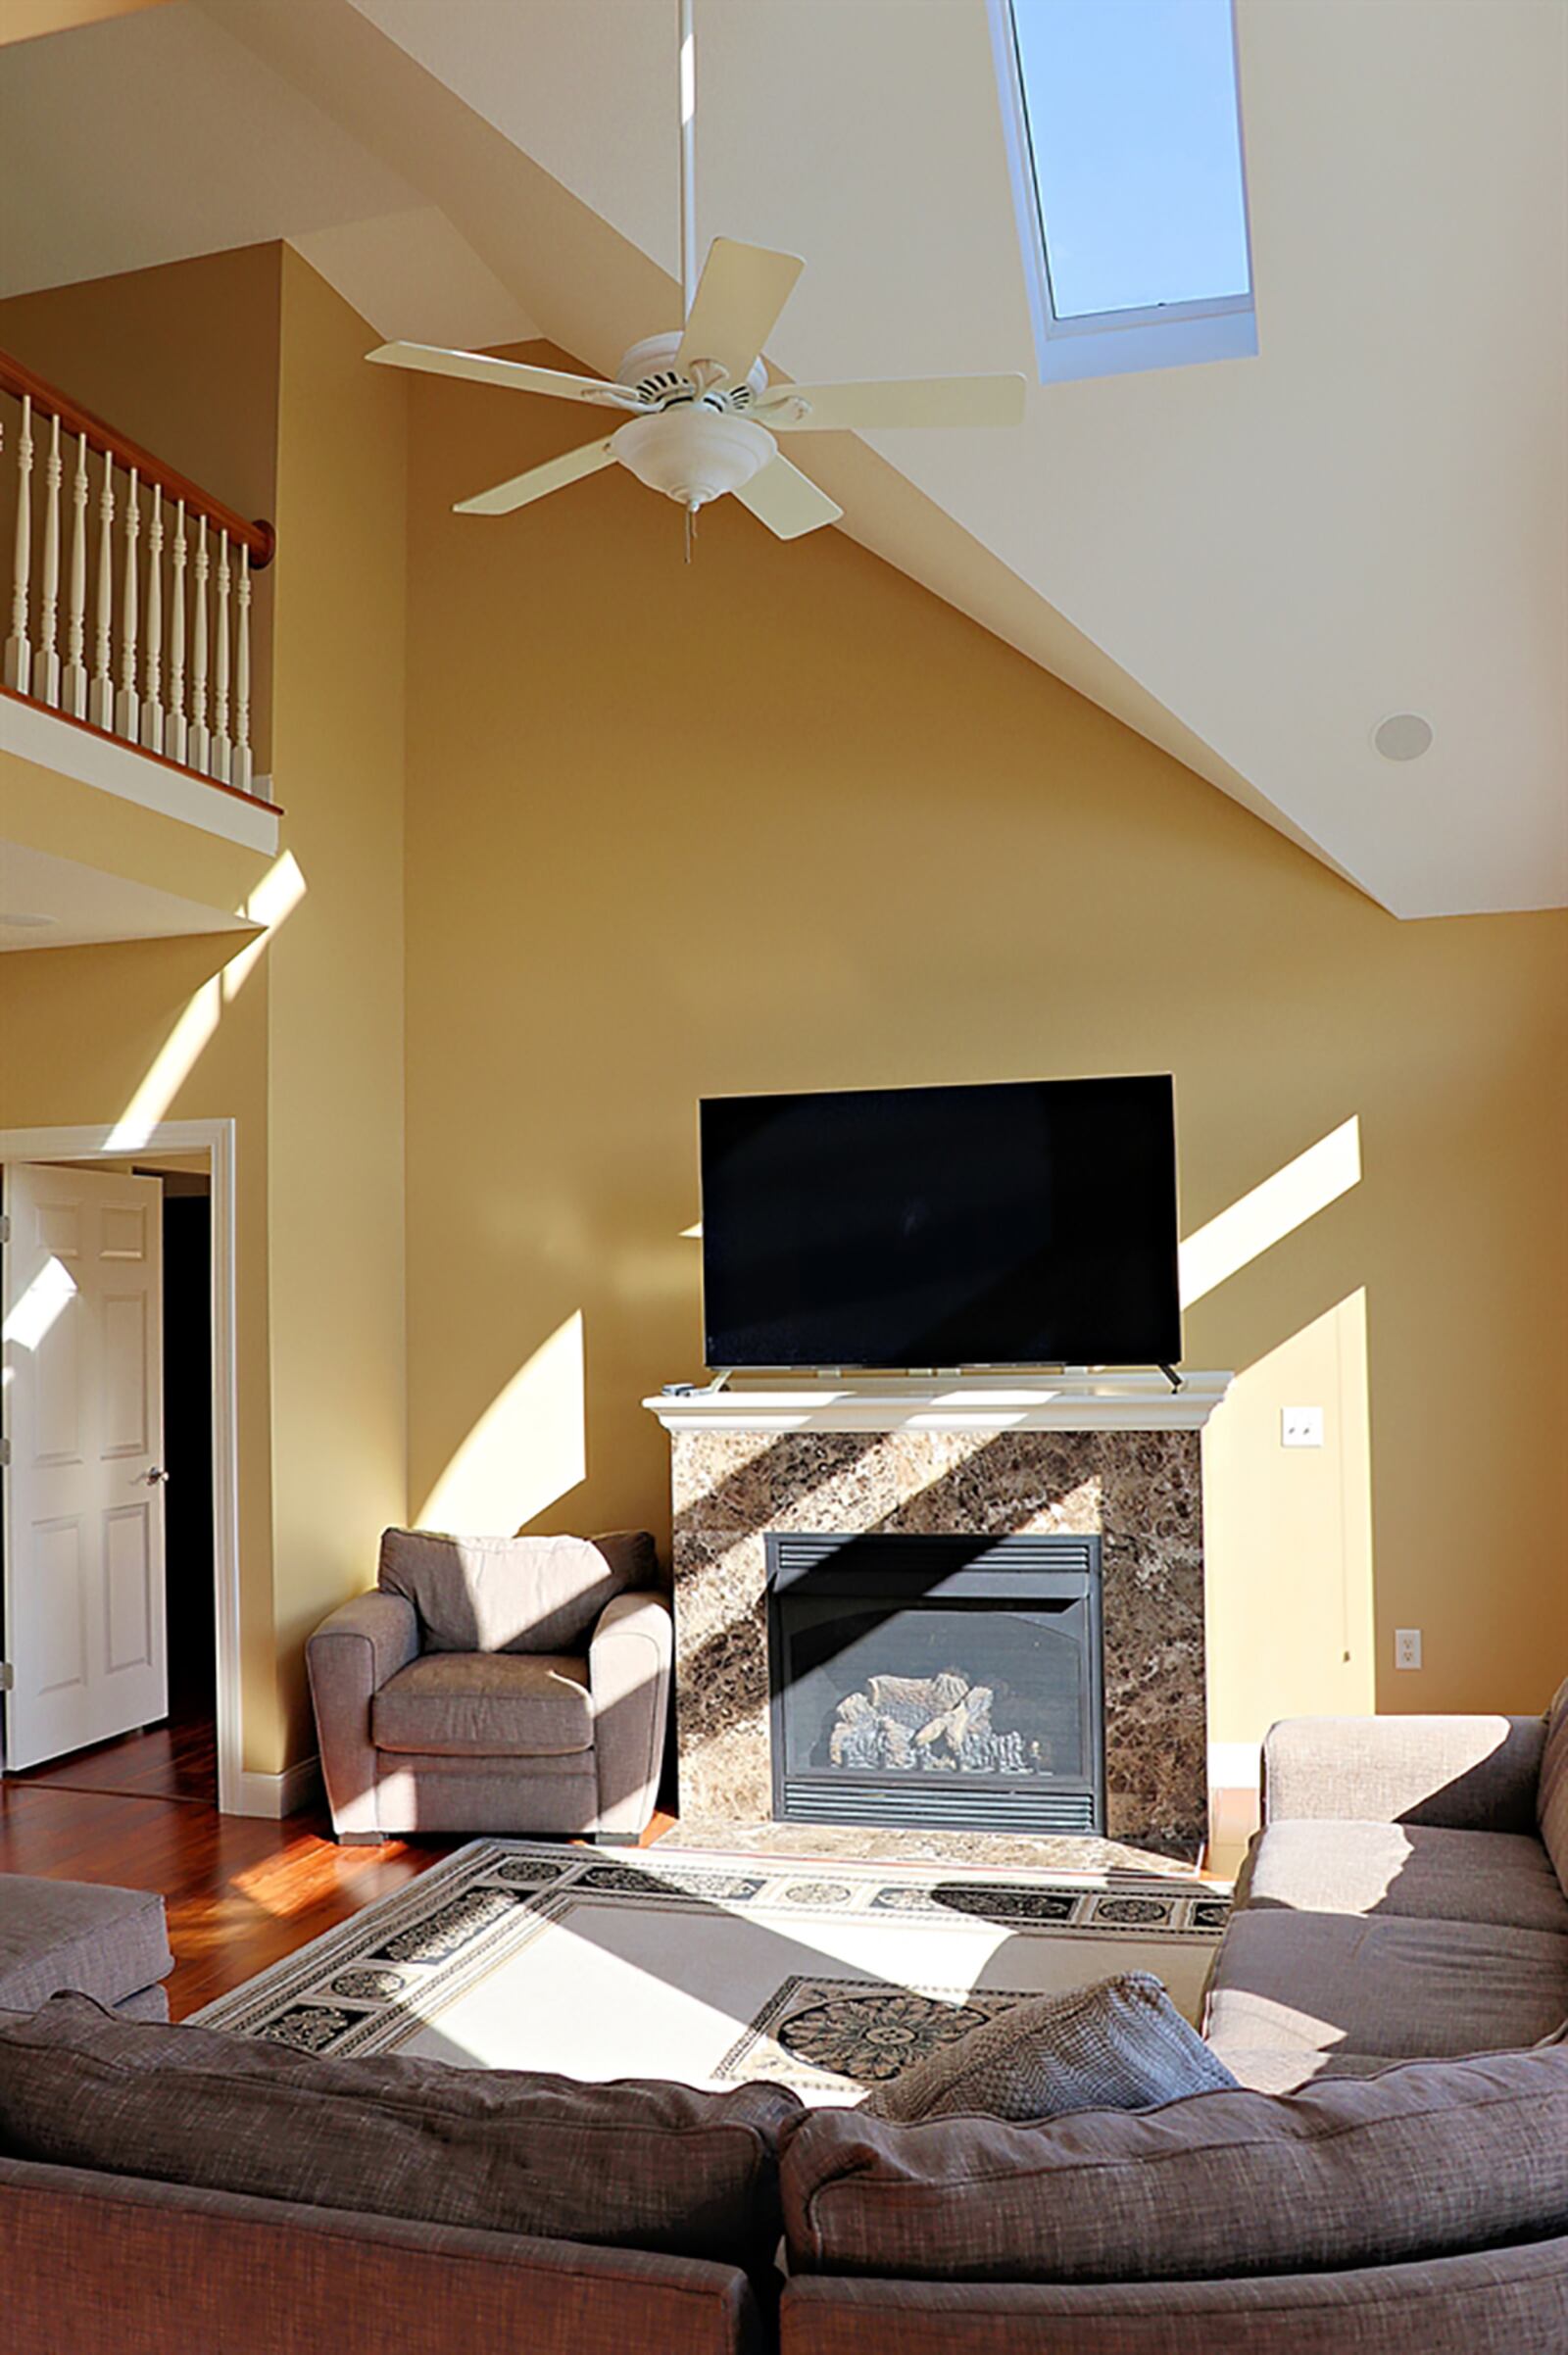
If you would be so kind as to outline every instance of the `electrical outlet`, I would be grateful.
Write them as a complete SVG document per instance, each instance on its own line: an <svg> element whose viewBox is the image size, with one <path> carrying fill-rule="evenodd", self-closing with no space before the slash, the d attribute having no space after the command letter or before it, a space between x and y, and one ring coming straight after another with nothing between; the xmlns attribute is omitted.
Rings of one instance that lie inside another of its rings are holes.
<svg viewBox="0 0 1568 2355"><path fill-rule="evenodd" d="M1422 1663L1422 1632L1418 1629L1401 1629L1395 1632L1395 1665L1397 1670L1420 1670Z"/></svg>
<svg viewBox="0 0 1568 2355"><path fill-rule="evenodd" d="M1324 1414L1322 1406L1286 1406L1281 1409L1281 1445L1285 1447L1322 1447L1324 1444Z"/></svg>

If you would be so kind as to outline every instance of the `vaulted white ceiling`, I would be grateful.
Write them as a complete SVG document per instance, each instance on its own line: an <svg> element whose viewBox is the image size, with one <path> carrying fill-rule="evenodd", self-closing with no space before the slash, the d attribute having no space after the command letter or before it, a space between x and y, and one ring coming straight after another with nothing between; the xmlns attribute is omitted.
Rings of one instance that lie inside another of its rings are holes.
<svg viewBox="0 0 1568 2355"><path fill-rule="evenodd" d="M700 0L700 228L802 252L808 266L767 357L800 379L1017 368L1032 378L1028 421L1015 432L813 436L806 462L847 509L845 528L1138 727L1405 915L1540 907L1568 901L1568 9L1505 0L1239 0L1241 57L1261 353L1254 360L1038 387L983 0ZM0 53L5 292L285 234L385 333L492 344L541 331L599 367L675 317L674 0L181 0L179 5ZM1437 732L1424 759L1398 767L1371 749L1379 718L1419 710Z"/></svg>

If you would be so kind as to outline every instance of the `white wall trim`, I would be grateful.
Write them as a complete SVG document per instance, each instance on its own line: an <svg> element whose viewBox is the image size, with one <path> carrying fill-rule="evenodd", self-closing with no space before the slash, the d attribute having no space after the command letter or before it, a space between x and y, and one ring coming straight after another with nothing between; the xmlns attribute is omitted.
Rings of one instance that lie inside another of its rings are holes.
<svg viewBox="0 0 1568 2355"><path fill-rule="evenodd" d="M744 1382L665 1393L642 1400L668 1432L696 1429L731 1432L1098 1430L1138 1431L1202 1427L1223 1400L1233 1377L1227 1372L1184 1372L1176 1391L1161 1373L1075 1374L1034 1378L1004 1374L958 1375L945 1378L878 1376L858 1380L827 1377L754 1387Z"/></svg>
<svg viewBox="0 0 1568 2355"><path fill-rule="evenodd" d="M301 1811L317 1797L320 1787L318 1760L314 1754L295 1763L278 1775L245 1770L238 1775L237 1804L226 1812L278 1821Z"/></svg>
<svg viewBox="0 0 1568 2355"><path fill-rule="evenodd" d="M31 703L8 696L0 699L0 749L122 799L195 826L204 831L273 857L279 845L278 810L215 787L196 776Z"/></svg>
<svg viewBox="0 0 1568 2355"><path fill-rule="evenodd" d="M1208 1746L1208 1781L1211 1790L1259 1790L1261 1783L1261 1744L1256 1742L1210 1742Z"/></svg>
<svg viewBox="0 0 1568 2355"><path fill-rule="evenodd" d="M136 1142L136 1154L208 1152L211 1177L211 1295L213 1392L214 1557L216 1617L218 1805L220 1813L272 1815L281 1811L272 1805L246 1805L246 1785L287 1781L287 1777L247 1776L242 1769L243 1751L238 1516L235 1154L235 1121L225 1118L160 1122ZM126 1145L117 1125L0 1130L0 1162L74 1161L126 1157Z"/></svg>

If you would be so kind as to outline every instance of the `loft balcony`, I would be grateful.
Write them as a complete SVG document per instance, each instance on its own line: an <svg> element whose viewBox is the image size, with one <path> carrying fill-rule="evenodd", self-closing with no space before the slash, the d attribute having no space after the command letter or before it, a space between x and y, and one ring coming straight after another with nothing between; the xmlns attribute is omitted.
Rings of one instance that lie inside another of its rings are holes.
<svg viewBox="0 0 1568 2355"><path fill-rule="evenodd" d="M0 354L0 546L12 552L0 703L0 950L243 929L246 901L278 854L280 813L259 762L253 723L266 710L265 680L258 683L253 607L257 579L272 558L272 527L240 515L9 355Z"/></svg>

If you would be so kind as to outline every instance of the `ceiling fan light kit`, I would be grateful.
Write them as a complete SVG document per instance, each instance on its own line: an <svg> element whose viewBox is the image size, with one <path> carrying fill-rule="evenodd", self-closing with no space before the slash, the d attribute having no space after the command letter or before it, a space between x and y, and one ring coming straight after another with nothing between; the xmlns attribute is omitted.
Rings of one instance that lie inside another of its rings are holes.
<svg viewBox="0 0 1568 2355"><path fill-rule="evenodd" d="M695 57L691 0L680 0L682 329L645 338L627 352L613 381L527 366L483 355L403 343L388 344L367 356L374 363L568 399L623 413L626 420L610 434L457 504L457 513L505 515L616 463L684 509L689 521L712 501L733 494L777 536L786 540L839 519L843 510L778 452L777 432L916 426L994 425L1022 422L1025 385L1020 375L991 375L802 386L769 384L760 355L805 266L797 256L715 238L694 291Z"/></svg>

